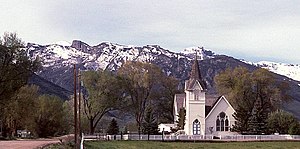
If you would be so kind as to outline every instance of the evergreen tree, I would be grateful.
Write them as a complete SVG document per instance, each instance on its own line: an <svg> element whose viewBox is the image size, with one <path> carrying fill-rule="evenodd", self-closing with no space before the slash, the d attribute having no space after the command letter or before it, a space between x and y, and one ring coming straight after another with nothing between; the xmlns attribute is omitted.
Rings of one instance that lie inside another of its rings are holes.
<svg viewBox="0 0 300 149"><path fill-rule="evenodd" d="M148 107L146 110L144 122L142 124L142 130L144 134L157 134L158 132L158 126L157 121L154 116L153 111L151 107Z"/></svg>
<svg viewBox="0 0 300 149"><path fill-rule="evenodd" d="M113 118L110 123L107 130L107 133L111 135L114 135L119 133L119 127L116 120Z"/></svg>
<svg viewBox="0 0 300 149"><path fill-rule="evenodd" d="M177 128L180 130L184 130L184 128L186 117L186 110L183 108L181 108L179 112L178 119L178 121L176 121L177 125Z"/></svg>
<svg viewBox="0 0 300 149"><path fill-rule="evenodd" d="M233 117L235 118L236 122L233 126L232 131L239 132L243 134L243 133L247 133L249 129L249 125L248 122L250 121L251 113L241 107L237 107L236 112L234 112Z"/></svg>

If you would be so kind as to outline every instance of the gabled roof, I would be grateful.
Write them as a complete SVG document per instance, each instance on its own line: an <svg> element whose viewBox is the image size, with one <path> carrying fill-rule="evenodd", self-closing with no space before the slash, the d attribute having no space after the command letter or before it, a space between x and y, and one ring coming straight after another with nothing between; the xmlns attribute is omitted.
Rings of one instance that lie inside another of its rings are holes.
<svg viewBox="0 0 300 149"><path fill-rule="evenodd" d="M194 79L190 79L186 81L186 90L194 90L196 84L199 84L204 91L206 89L204 88L203 87L200 82L200 81Z"/></svg>
<svg viewBox="0 0 300 149"><path fill-rule="evenodd" d="M215 100L217 101L213 104L211 109L207 115L206 118L210 117L209 116L214 110L218 105L222 99L223 100L228 104L228 106L232 109L234 110L232 111L236 111L234 109L225 97L226 96L221 96L217 99L219 100Z"/></svg>

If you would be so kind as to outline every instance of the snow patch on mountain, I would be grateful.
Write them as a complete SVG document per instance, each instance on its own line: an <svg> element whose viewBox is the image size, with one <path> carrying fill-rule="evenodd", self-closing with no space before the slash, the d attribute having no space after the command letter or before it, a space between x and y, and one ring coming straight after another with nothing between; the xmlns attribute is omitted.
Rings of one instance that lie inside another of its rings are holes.
<svg viewBox="0 0 300 149"><path fill-rule="evenodd" d="M36 44L28 43L27 48L28 55L32 58L36 58L38 56L43 62L43 66L58 69L61 67L66 67L70 66L74 64L82 64L84 70L85 69L93 70L104 69L115 70L122 65L125 61L133 61L152 62L156 60L160 61L162 58L165 61L171 61L185 59L189 61L195 58L195 54L197 54L198 59L201 60L212 58L217 55L210 50L207 50L202 47L192 47L184 49L183 51L178 53L172 52L157 45L148 45L140 47L121 45L113 43L107 42L103 42L96 46L90 46L87 44L80 41L73 41L72 46L70 43L64 42L57 42L56 44L44 45L40 45ZM243 62L267 69L275 73L286 76L295 80L300 81L300 65L286 64L282 63L278 63L263 61L255 63L244 61ZM164 70L167 72L169 70Z"/></svg>
<svg viewBox="0 0 300 149"><path fill-rule="evenodd" d="M256 63L258 67L264 68L275 73L286 76L295 80L300 81L300 65L296 64L297 65L292 64L278 63L265 61L261 61L261 62Z"/></svg>
<svg viewBox="0 0 300 149"><path fill-rule="evenodd" d="M262 61L255 63L247 61L242 61L249 64L254 65L258 67L267 69L272 72L285 76L297 81L300 81L300 65L298 64L293 64L279 63L267 61Z"/></svg>
<svg viewBox="0 0 300 149"><path fill-rule="evenodd" d="M195 55L197 55L198 59L202 60L210 58L214 58L214 54L215 55L212 51L204 49L203 47L190 47L185 49L181 52L179 53L181 53L188 56L192 59L194 59Z"/></svg>
<svg viewBox="0 0 300 149"><path fill-rule="evenodd" d="M156 60L161 61L161 58L168 61L172 61L176 59L179 61L181 59L188 59L192 56L179 53L172 52L157 45L148 45L140 47L121 45L113 43L107 42L103 42L96 46L90 46L87 44L77 40L74 40L71 46L64 46L67 44L61 45L59 44L41 45L30 43L27 44L27 48L28 55L32 58L38 57L42 60L44 68L50 67L54 69L59 69L59 67L66 67L70 66L74 64L79 64L85 68L82 69L94 70L103 69L115 70L122 65L125 61L131 61L152 62ZM211 56L204 55L207 53L210 54L209 51L198 48L194 48L194 50L198 50L198 53L201 53L201 59L207 58ZM195 55L192 51L190 54Z"/></svg>

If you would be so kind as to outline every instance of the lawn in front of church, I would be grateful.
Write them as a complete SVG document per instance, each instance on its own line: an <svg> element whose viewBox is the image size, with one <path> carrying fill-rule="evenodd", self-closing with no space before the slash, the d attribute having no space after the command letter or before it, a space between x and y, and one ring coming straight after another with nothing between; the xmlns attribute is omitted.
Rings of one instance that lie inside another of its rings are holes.
<svg viewBox="0 0 300 149"><path fill-rule="evenodd" d="M300 149L300 142L235 142L211 143L195 142L197 143L191 142L169 142L149 141L86 141L84 147L87 149L120 149L118 148L125 149Z"/></svg>

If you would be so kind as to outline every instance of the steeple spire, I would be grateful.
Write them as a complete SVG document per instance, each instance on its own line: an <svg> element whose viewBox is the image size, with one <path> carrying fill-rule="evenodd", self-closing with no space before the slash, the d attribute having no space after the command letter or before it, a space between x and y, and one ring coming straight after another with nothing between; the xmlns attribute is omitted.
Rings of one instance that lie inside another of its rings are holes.
<svg viewBox="0 0 300 149"><path fill-rule="evenodd" d="M190 75L190 79L201 80L202 79L199 67L199 64L197 58L198 58L197 53L196 54L193 65L192 66L191 74Z"/></svg>
<svg viewBox="0 0 300 149"><path fill-rule="evenodd" d="M203 79L202 78L201 73L199 67L198 59L197 52L196 54L193 65L192 64L192 69L190 75L190 79L188 80L194 81L198 81L204 90L205 88L206 90L206 85Z"/></svg>

